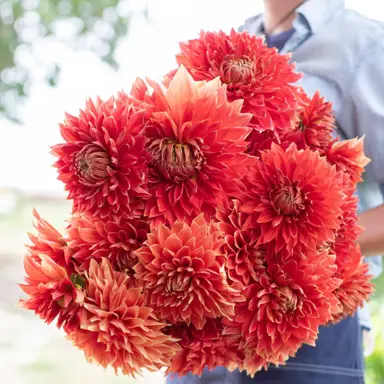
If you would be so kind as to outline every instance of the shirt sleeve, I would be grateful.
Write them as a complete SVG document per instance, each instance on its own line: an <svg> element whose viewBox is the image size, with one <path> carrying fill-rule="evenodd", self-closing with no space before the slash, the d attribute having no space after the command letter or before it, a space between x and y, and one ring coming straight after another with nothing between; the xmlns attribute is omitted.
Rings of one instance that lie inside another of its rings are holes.
<svg viewBox="0 0 384 384"><path fill-rule="evenodd" d="M374 40L365 48L363 53L358 61L354 72L343 99L340 124L350 138L365 135L364 143L365 147L365 154L371 159L371 163L367 166L365 177L367 181L372 181L380 184L384 184L384 26L376 28L377 33Z"/></svg>

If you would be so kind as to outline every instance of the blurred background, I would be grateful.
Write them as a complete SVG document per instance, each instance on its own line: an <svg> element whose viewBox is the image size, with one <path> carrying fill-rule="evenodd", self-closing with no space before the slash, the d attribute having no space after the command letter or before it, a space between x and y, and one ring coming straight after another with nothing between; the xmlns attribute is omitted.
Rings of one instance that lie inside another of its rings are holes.
<svg viewBox="0 0 384 384"><path fill-rule="evenodd" d="M70 384L156 383L164 382L161 373L145 375L136 381L125 377L117 377L112 373L86 363L82 354L65 341L64 335L53 326L46 326L31 313L14 308L21 294L17 286L23 279L22 259L28 231L32 230L32 208L36 207L39 213L59 229L63 229L71 205L66 202L62 184L56 180L56 172L51 166L53 159L49 153L49 146L60 142L58 124L63 118L64 111L75 113L82 108L87 97L107 97L121 89L128 91L136 76L158 79L175 65L174 55L178 50L177 42L196 37L200 29L225 30L240 26L244 19L263 11L262 0L239 0L234 3L217 0L39 0L0 0L0 360L1 384ZM384 275L376 281L378 290L372 301L374 350L367 345L366 367L368 384L384 384ZM348 6L370 17L384 19L383 2L376 0L345 1Z"/></svg>

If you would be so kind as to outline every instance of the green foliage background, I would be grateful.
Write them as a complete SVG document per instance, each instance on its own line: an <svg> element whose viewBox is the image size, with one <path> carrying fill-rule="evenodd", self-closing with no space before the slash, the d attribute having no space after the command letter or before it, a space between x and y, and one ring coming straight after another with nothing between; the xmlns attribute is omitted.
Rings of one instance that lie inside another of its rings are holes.
<svg viewBox="0 0 384 384"><path fill-rule="evenodd" d="M17 121L19 117L14 107L28 96L32 75L29 63L20 59L20 52L32 52L33 44L37 41L43 39L55 39L60 41L60 37L56 33L57 22L70 21L75 27L76 33L71 40L64 42L75 48L83 48L87 43L87 38L92 37L93 45L91 49L104 61L114 67L118 66L114 58L115 49L120 38L125 36L128 32L131 19L134 13L129 11L129 0L0 0L0 113L13 120ZM44 68L46 82L52 86L56 84L60 71L59 63L54 62Z"/></svg>

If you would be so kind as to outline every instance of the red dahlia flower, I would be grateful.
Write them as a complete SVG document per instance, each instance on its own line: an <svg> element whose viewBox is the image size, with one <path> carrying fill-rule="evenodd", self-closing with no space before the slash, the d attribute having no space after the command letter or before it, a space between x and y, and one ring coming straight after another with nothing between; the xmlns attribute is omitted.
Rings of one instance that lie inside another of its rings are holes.
<svg viewBox="0 0 384 384"><path fill-rule="evenodd" d="M135 269L137 273L136 278L143 281L149 301L149 305L154 309L159 318L167 320L172 323L183 322L194 325L198 329L202 329L208 318L233 317L235 301L240 300L238 291L228 285L223 268L224 256L222 248L223 241L217 228L212 222L207 223L201 215L193 220L191 226L179 221L175 222L170 229L163 225L148 235L147 244L135 252L140 260Z"/></svg>
<svg viewBox="0 0 384 384"><path fill-rule="evenodd" d="M257 281L259 272L264 270L265 256L265 247L256 245L260 234L256 231L251 224L252 216L240 211L240 202L237 200L233 200L228 208L219 208L216 215L219 222L219 228L225 237L226 264L227 272L230 279L235 282L238 282L246 286L251 282Z"/></svg>
<svg viewBox="0 0 384 384"><path fill-rule="evenodd" d="M349 255L348 259L342 261L338 259L338 271L336 276L342 279L342 284L336 289L335 294L342 306L342 312L334 315L332 322L335 323L347 316L353 316L359 307L363 307L364 301L367 301L374 290L374 286L371 281L372 277L369 273L369 267L364 261L361 254L360 247L350 243L349 250Z"/></svg>
<svg viewBox="0 0 384 384"><path fill-rule="evenodd" d="M91 261L86 289L86 300L84 306L79 315L80 321L79 328L67 336L79 348L83 350L88 361L98 363L104 367L111 366L117 373L120 369L123 374L134 376L142 369L154 371L170 365L170 360L180 348L176 339L164 334L162 330L166 324L158 322L152 313L152 309L144 306L145 298L140 288L128 288L129 277L119 272L115 272L107 260L103 259L100 265L93 260Z"/></svg>
<svg viewBox="0 0 384 384"><path fill-rule="evenodd" d="M307 95L302 95L301 100L301 104L299 108L299 119L294 130L282 135L282 141L295 142L299 149L305 149L306 147L310 147L316 150L324 151L328 148L332 138L332 132L334 128L334 119L331 102L325 102L317 91L311 100Z"/></svg>
<svg viewBox="0 0 384 384"><path fill-rule="evenodd" d="M25 278L26 284L21 284L20 287L29 297L25 300L20 300L19 304L22 308L31 310L48 324L57 318L57 323L58 327L64 326L66 330L77 324L77 312L84 299L81 285L82 280L80 277L73 275L69 277L67 271L44 253L36 254L26 254L24 261L24 267L27 276Z"/></svg>
<svg viewBox="0 0 384 384"><path fill-rule="evenodd" d="M318 332L318 327L325 324L332 318L333 314L340 311L339 304L333 292L341 282L334 278L336 268L334 256L325 251L321 252L294 253L288 260L284 257L284 261L277 255L271 259L267 268L257 283L251 285L244 290L248 302L239 304L237 308L237 314L234 324L240 324L243 336L242 346L246 357L258 356L260 361L259 368L263 366L261 359L277 364L284 362L289 356L293 356L299 347L304 343L314 345ZM232 333L231 326L225 333Z"/></svg>
<svg viewBox="0 0 384 384"><path fill-rule="evenodd" d="M107 258L115 270L131 275L133 278L133 268L137 261L137 257L134 253L135 250L142 246L147 237L147 232L149 232L149 224L144 220L132 217L124 217L106 220L95 219L83 214L76 214L72 217L68 232L69 242L74 253L73 257L82 269L88 270L90 261L93 260L100 262L103 257ZM128 279L128 283L134 283L135 279Z"/></svg>
<svg viewBox="0 0 384 384"><path fill-rule="evenodd" d="M339 141L334 141L327 154L327 158L330 163L336 165L337 169L348 174L352 183L355 184L363 180L362 178L362 174L366 165L370 162L370 159L365 156L363 145L363 138L357 139L356 137L355 139Z"/></svg>
<svg viewBox="0 0 384 384"><path fill-rule="evenodd" d="M219 77L223 83L227 84L227 91L229 100L244 99L243 111L252 113L253 117L251 124L254 128L260 131L277 128L283 128L291 126L295 116L298 103L298 89L291 85L300 79L301 75L294 72L295 65L289 63L290 55L280 55L276 49L267 47L261 38L251 35L247 32L236 33L233 29L229 35L221 31L217 33L201 31L199 38L180 44L181 51L176 57L179 65L184 65L195 80L209 80Z"/></svg>
<svg viewBox="0 0 384 384"><path fill-rule="evenodd" d="M205 367L211 370L219 366L232 367L231 370L238 366L241 366L244 358L243 354L239 349L239 337L227 336L223 335L223 326L219 320L215 320L209 319L202 330L198 330L192 324L189 328L185 325L175 327L171 332L174 337L183 339L180 342L182 350L178 352L172 360L172 363L166 374L176 374L180 377L190 373L201 376Z"/></svg>
<svg viewBox="0 0 384 384"><path fill-rule="evenodd" d="M185 220L189 222L203 211L209 220L214 214L216 207L225 203L229 193L238 190L241 178L247 171L247 165L253 159L245 153L247 146L245 139L250 130L246 126L252 116L240 112L242 102L238 100L232 103L227 102L226 87L221 85L218 79L210 82L194 82L184 68L180 68L167 89L153 83L154 92L151 96L153 105L153 113L146 126L146 135L148 139L147 149L152 157L149 167L149 189L152 197L146 202L146 215L156 224L167 221L171 224L176 220Z"/></svg>
<svg viewBox="0 0 384 384"><path fill-rule="evenodd" d="M65 122L60 126L65 143L54 146L52 152L58 159L55 164L59 174L59 179L65 183L65 188L69 193L68 198L73 199L75 211L88 212L93 215L99 215L104 218L112 214L122 215L136 208L136 199L148 196L145 187L146 178L145 173L148 157L144 148L146 143L145 137L138 134L143 126L143 113L129 103L116 103L113 97L105 102L99 99L94 104L90 99L87 103L85 110L80 112L80 117L75 117L67 114Z"/></svg>
<svg viewBox="0 0 384 384"><path fill-rule="evenodd" d="M339 187L340 181L335 168L329 165L325 158L321 158L318 152L308 149L299 151L293 143L286 151L273 143L271 150L263 153L260 160L252 168L245 180L246 187L240 212L252 214L254 223L258 224L261 234L257 244L265 244L274 240L278 251L285 246L290 250L299 244L313 249L317 244L334 239L334 233L340 226L341 207L344 200L344 196Z"/></svg>
<svg viewBox="0 0 384 384"><path fill-rule="evenodd" d="M279 144L281 140L278 140L274 131L270 130L266 130L261 132L253 130L247 138L248 143L249 141L248 153L253 156L257 156L257 157L261 156L261 152L266 150L270 150L273 143Z"/></svg>

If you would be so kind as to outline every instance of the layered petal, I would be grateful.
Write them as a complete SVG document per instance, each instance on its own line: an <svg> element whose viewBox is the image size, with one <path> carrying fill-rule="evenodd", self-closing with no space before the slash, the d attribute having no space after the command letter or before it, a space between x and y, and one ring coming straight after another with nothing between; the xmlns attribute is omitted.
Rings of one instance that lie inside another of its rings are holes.
<svg viewBox="0 0 384 384"><path fill-rule="evenodd" d="M98 98L95 102L88 100L86 107L77 117L67 114L64 123L60 125L61 134L66 143L55 145L52 149L52 153L58 158L55 164L59 174L58 178L65 184L65 188L68 192L68 198L73 200L74 210L104 217L129 213L140 207L141 203L140 199L148 197L146 189L146 167L150 156L145 152L146 138L140 134L144 123L143 112L132 103L117 103L113 97L107 101L103 101Z"/></svg>
<svg viewBox="0 0 384 384"><path fill-rule="evenodd" d="M261 234L256 230L252 224L252 215L240 211L241 205L240 200L233 200L229 207L219 208L216 215L219 222L219 230L223 233L225 240L224 249L226 253L225 265L229 279L233 282L240 283L245 286L258 280L260 272L264 271L266 260L266 247L262 245L256 245Z"/></svg>
<svg viewBox="0 0 384 384"><path fill-rule="evenodd" d="M200 376L202 375L204 368L211 370L219 366L227 367L233 370L242 364L244 357L242 352L239 348L239 337L231 335L223 335L223 324L218 320L208 320L203 329L199 330L192 326L181 325L173 327L170 331L173 336L182 338L181 345L182 349L174 357L171 365L167 371L168 374L182 377L189 373Z"/></svg>
<svg viewBox="0 0 384 384"><path fill-rule="evenodd" d="M362 181L362 176L365 167L371 160L364 155L363 138L357 139L356 137L355 139L339 141L335 140L331 145L327 154L327 158L330 163L336 165L337 169L346 173L349 175L351 182L355 184Z"/></svg>
<svg viewBox="0 0 384 384"><path fill-rule="evenodd" d="M245 179L246 188L242 200L240 211L253 215L252 223L261 230L258 244L267 244L274 240L277 251L285 247L290 250L297 246L313 249L324 241L332 241L335 237L335 232L340 226L341 216L344 197L340 178L337 174L336 169L328 164L325 158L320 157L320 153L309 149L299 151L293 143L286 151L273 143L271 150L264 152L261 158L253 167Z"/></svg>
<svg viewBox="0 0 384 384"><path fill-rule="evenodd" d="M158 317L166 320L173 324L183 322L189 325L193 324L197 329L202 329L209 318L213 319L223 317L230 318L234 316L235 301L242 300L238 290L229 286L223 266L225 256L222 249L223 241L217 228L212 222L206 222L201 214L199 217L193 220L189 227L186 223L176 221L170 229L163 225L149 235L147 244L135 252L140 260L136 267L136 278L143 281L149 301L149 305L153 308Z"/></svg>
<svg viewBox="0 0 384 384"><path fill-rule="evenodd" d="M147 221L143 219L128 216L103 220L93 218L83 213L78 213L71 218L69 226L67 230L70 246L73 251L73 257L80 269L87 270L92 259L99 262L104 258L107 258L115 270L130 275L129 283L138 283L133 277L134 272L133 267L138 262L134 251L141 247L146 240L149 229L149 225Z"/></svg>
<svg viewBox="0 0 384 384"><path fill-rule="evenodd" d="M268 266L258 282L249 286L244 293L248 302L238 304L235 321L227 327L226 333L236 333L236 327L241 326L241 332L243 339L241 346L243 348L247 363L252 373L265 366L265 362L281 364L296 353L303 343L315 345L319 326L324 325L331 319L334 314L342 311L333 291L340 285L340 280L334 277L336 269L335 256L330 253L324 251L320 252L295 253L289 256L278 254L271 258ZM260 364L255 364L251 370L251 358L257 358Z"/></svg>
<svg viewBox="0 0 384 384"><path fill-rule="evenodd" d="M244 99L243 111L253 114L251 126L258 131L277 129L284 129L292 125L296 117L296 111L299 99L298 89L292 85L302 77L294 71L296 65L289 63L290 55L280 55L276 49L267 47L262 38L254 36L245 31L239 33L232 29L229 34L222 32L201 32L199 38L180 44L181 51L176 57L178 64L184 66L191 74L195 80L208 80L219 77L221 81L227 85L227 92L230 100ZM174 73L170 73L167 77L169 79Z"/></svg>
<svg viewBox="0 0 384 384"><path fill-rule="evenodd" d="M122 273L114 271L107 259L103 259L99 265L92 259L90 266L87 282L85 304L79 315L81 321L78 329L68 334L68 338L79 348L83 350L88 361L97 363L105 368L111 366L115 371L132 376L139 374L143 368L153 371L169 366L172 358L180 349L176 339L167 335L163 331L165 324L158 321L153 315L152 309L144 305L145 297L142 293L140 288L129 288L129 277Z"/></svg>
<svg viewBox="0 0 384 384"><path fill-rule="evenodd" d="M240 190L241 181L253 159L245 153L247 146L246 138L250 131L247 125L252 115L241 113L242 102L238 100L231 103L227 100L226 87L221 85L218 79L207 82L195 82L182 66L167 87L151 82L153 90L150 96L152 105L151 116L146 124L145 133L148 140L147 149L152 157L149 167L149 179L148 184L150 197L145 206L145 213L151 220L154 226L160 223L172 224L176 220L190 221L204 211L207 221L213 217L217 206L226 204L229 195ZM145 99L141 92L134 93Z"/></svg>
<svg viewBox="0 0 384 384"><path fill-rule="evenodd" d="M26 254L24 261L24 267L26 275L25 280L25 284L20 284L21 289L28 295L27 299L20 300L19 305L22 308L31 310L48 324L57 319L57 325L59 328L63 326L67 331L77 326L78 322L77 314L84 301L83 286L83 280L80 276L74 275L69 276L66 270L45 254L42 253L38 255Z"/></svg>

